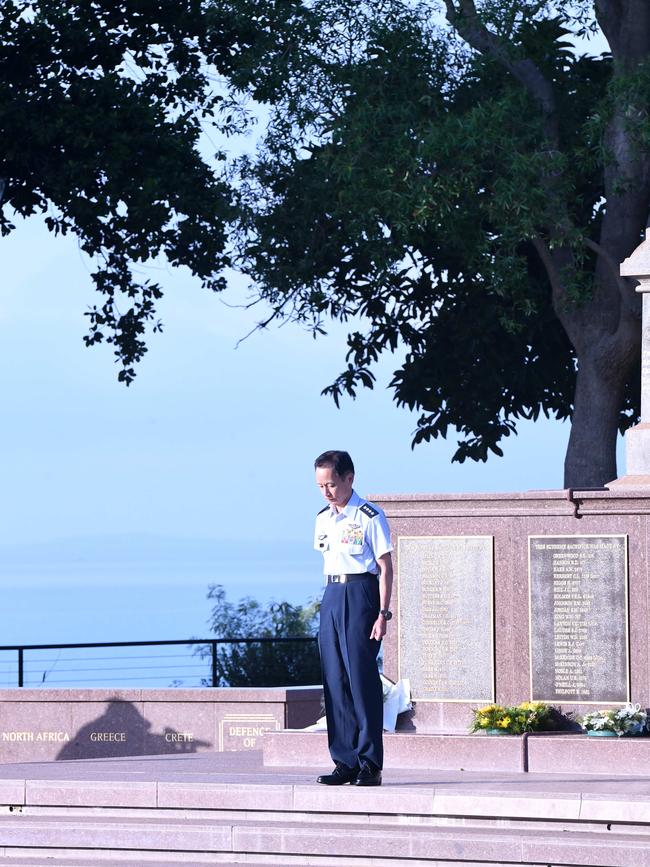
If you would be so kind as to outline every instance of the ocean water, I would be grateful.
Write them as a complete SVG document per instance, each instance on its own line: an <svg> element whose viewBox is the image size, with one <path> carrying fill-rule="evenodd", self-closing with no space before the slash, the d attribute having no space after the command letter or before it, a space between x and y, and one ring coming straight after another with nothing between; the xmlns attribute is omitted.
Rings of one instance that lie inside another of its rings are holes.
<svg viewBox="0 0 650 867"><path fill-rule="evenodd" d="M214 563L163 564L81 562L62 564L4 563L0 569L0 583L3 605L1 645L61 644L201 639L210 637L208 622L214 602L206 598L210 583L222 583L231 602L248 595L262 602L285 600L296 604L318 595L323 587L313 558L293 563L271 558L265 565L231 562L216 568ZM185 645L166 647L37 650L25 651L25 686L199 686L210 674L210 659L202 660L193 647ZM0 650L0 687L17 686L17 652Z"/></svg>

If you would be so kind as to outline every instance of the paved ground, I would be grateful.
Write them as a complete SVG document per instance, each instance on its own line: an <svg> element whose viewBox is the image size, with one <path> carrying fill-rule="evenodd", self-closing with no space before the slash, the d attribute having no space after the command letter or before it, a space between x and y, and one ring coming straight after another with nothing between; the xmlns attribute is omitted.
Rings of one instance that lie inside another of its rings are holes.
<svg viewBox="0 0 650 867"><path fill-rule="evenodd" d="M315 784L315 777L330 768L316 768L264 767L261 751L233 753L209 753L123 758L5 764L0 765L0 780L136 781L140 782L159 781L265 784ZM481 793L515 793L521 795L567 795L579 792L588 796L623 797L635 799L650 799L650 767L646 773L635 776L600 775L512 773L388 769L384 773L384 788L423 787L446 791Z"/></svg>

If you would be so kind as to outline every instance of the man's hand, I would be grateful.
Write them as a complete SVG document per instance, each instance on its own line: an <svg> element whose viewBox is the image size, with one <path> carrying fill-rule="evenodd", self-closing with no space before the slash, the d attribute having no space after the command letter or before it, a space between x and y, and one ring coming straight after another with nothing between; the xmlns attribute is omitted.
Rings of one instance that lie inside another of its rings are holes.
<svg viewBox="0 0 650 867"><path fill-rule="evenodd" d="M370 638L379 641L383 638L386 633L387 629L386 624L386 619L380 614L374 623L370 634Z"/></svg>

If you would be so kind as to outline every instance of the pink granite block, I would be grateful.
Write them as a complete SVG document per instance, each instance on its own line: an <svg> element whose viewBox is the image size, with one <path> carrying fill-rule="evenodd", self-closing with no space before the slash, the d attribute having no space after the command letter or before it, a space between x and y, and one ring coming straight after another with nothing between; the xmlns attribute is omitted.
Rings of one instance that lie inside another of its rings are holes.
<svg viewBox="0 0 650 867"><path fill-rule="evenodd" d="M68 702L104 702L109 695L114 698L130 702L140 702L142 695L142 689L124 689L117 687L109 689L101 688L47 688L20 688L0 689L0 705L5 702L27 703L31 702L46 703L50 702L60 704Z"/></svg>
<svg viewBox="0 0 650 867"><path fill-rule="evenodd" d="M25 782L19 779L13 780L0 780L0 805L25 805Z"/></svg>
<svg viewBox="0 0 650 867"><path fill-rule="evenodd" d="M215 738L215 704L211 702L186 702L145 701L143 705L144 729L144 754L154 755L172 753L176 754L197 752L216 749Z"/></svg>
<svg viewBox="0 0 650 867"><path fill-rule="evenodd" d="M298 824L290 825L278 824L263 826L242 826L233 828L233 848L235 852L318 855L326 856L409 859L418 858L448 860L482 859L496 862L509 861L520 862L521 842L515 836L478 834L465 830L461 832L412 826L407 829L392 826L346 825L344 835L334 826L311 827Z"/></svg>
<svg viewBox="0 0 650 867"><path fill-rule="evenodd" d="M232 838L230 824L206 821L193 823L187 820L182 822L107 818L99 817L82 821L67 820L60 818L56 821L22 816L19 821L8 822L0 820L0 834L5 846L40 847L69 847L72 842L76 849L101 850L145 850L166 852L183 851L231 851Z"/></svg>
<svg viewBox="0 0 650 867"><path fill-rule="evenodd" d="M582 793L580 819L585 822L602 822L610 824L617 823L635 823L650 826L650 802L645 798L639 798L635 799L608 794Z"/></svg>
<svg viewBox="0 0 650 867"><path fill-rule="evenodd" d="M123 782L116 781L54 780L26 780L25 803L31 806L131 807L157 807L156 782L127 781Z"/></svg>
<svg viewBox="0 0 650 867"><path fill-rule="evenodd" d="M562 516L574 516L575 507L571 499L572 491L553 489L536 491L499 493L427 493L405 494L371 495L371 500L381 506L391 520L391 528L395 530L397 522L401 520L409 521L414 518L443 519L454 519L472 514L478 517L521 516L544 514Z"/></svg>
<svg viewBox="0 0 650 867"><path fill-rule="evenodd" d="M289 700L295 695L302 699L308 697L313 687L216 687L218 688L164 689L153 688L140 690L141 698L146 701L207 702L205 701L234 703L262 703L283 704Z"/></svg>
<svg viewBox="0 0 650 867"><path fill-rule="evenodd" d="M437 734L444 733L467 734L472 718L472 709L477 703L455 702L416 702L414 711L403 715L398 721L398 730L424 734Z"/></svg>
<svg viewBox="0 0 650 867"><path fill-rule="evenodd" d="M635 775L646 772L650 769L650 738L595 738L585 735L547 736L537 735L528 739L528 767L530 772L596 774Z"/></svg>
<svg viewBox="0 0 650 867"><path fill-rule="evenodd" d="M143 688L141 691L141 698L145 703L166 702L176 702L186 704L213 702L227 700L226 697L228 690L219 688L157 688Z"/></svg>
<svg viewBox="0 0 650 867"><path fill-rule="evenodd" d="M477 771L491 770L506 771L518 771L523 770L522 738L514 736L489 737L480 735L425 735L398 733L384 735L385 768L414 768L438 770L454 770Z"/></svg>
<svg viewBox="0 0 650 867"><path fill-rule="evenodd" d="M169 782L158 782L158 807L169 808L240 810L258 810L287 811L292 809L293 794L291 785L256 785L252 783L240 784L234 781L229 783Z"/></svg>
<svg viewBox="0 0 650 867"><path fill-rule="evenodd" d="M391 786L387 778L387 782L380 788L369 788L346 786L343 791L314 783L310 785L294 785L293 809L302 812L319 812L335 814L357 813L362 814L401 814L430 816L434 811L434 787L423 787Z"/></svg>
<svg viewBox="0 0 650 867"><path fill-rule="evenodd" d="M529 532L534 532L534 526L527 517L517 518L505 517L496 521L493 531L495 535L495 608L494 612L496 675L496 701L505 704L516 704L530 697L529 653L529 598L527 536ZM471 714L467 719L466 726L471 720Z"/></svg>
<svg viewBox="0 0 650 867"><path fill-rule="evenodd" d="M143 754L145 734L148 730L147 721L143 715L143 704L138 701L126 701L111 691L103 691L103 701L73 702L68 704L72 718L73 740L57 754L56 759L63 760L81 758L104 758L139 755Z"/></svg>
<svg viewBox="0 0 650 867"><path fill-rule="evenodd" d="M71 742L74 737L74 731L69 705L49 702L35 702L5 701L0 706L0 762L43 761L55 759Z"/></svg>
<svg viewBox="0 0 650 867"><path fill-rule="evenodd" d="M523 747L522 738L514 736L489 737L478 735L423 735L401 732L393 734L384 734L384 768L410 768L426 770L503 771L523 771ZM268 766L327 767L331 765L327 743L327 733L286 731L266 736L263 745L264 764Z"/></svg>
<svg viewBox="0 0 650 867"><path fill-rule="evenodd" d="M560 839L548 836L542 839L523 839L522 844L523 863L563 864L582 865L586 867L640 867L650 867L650 841L647 837L641 840L628 837L623 835L598 832L593 834L563 835Z"/></svg>
<svg viewBox="0 0 650 867"><path fill-rule="evenodd" d="M450 792L444 789L436 789L433 804L433 811L436 815L457 816L485 819L492 818L508 818L540 821L551 820L579 821L581 817L581 797L579 793L569 794L558 792L541 793L536 795L502 792L496 789L491 792L472 793L464 792Z"/></svg>
<svg viewBox="0 0 650 867"><path fill-rule="evenodd" d="M327 734L321 732L283 731L267 733L262 743L264 765L269 766L302 767L318 767L329 768L332 764L327 744Z"/></svg>

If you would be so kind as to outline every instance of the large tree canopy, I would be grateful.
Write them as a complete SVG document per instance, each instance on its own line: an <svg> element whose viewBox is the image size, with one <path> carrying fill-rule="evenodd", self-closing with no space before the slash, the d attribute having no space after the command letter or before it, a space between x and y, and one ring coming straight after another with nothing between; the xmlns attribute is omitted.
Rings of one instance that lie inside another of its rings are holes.
<svg viewBox="0 0 650 867"><path fill-rule="evenodd" d="M644 0L601 0L574 4L537 0L453 0L412 3L389 0L362 4L348 0L311 0L306 28L293 24L294 39L282 55L241 52L237 84L276 106L260 154L242 164L242 201L247 211L239 250L259 297L272 304L272 316L292 318L320 331L329 317L351 322L347 366L327 391L335 398L373 384L372 365L381 353L402 346L406 356L391 382L397 402L422 411L414 442L446 435L450 427L462 432L455 459L485 459L522 418L537 418L540 413L573 418L564 481L570 487L598 486L616 477L615 436L637 418L641 310L632 283L618 277L618 265L641 240L650 204L650 5ZM576 47L574 36L585 34L598 20L611 51L591 57Z"/></svg>
<svg viewBox="0 0 650 867"><path fill-rule="evenodd" d="M51 231L77 234L82 249L94 262L93 280L103 300L90 313L89 343L110 340L122 365L120 378L128 383L133 377L133 365L144 353L146 326L157 327L154 309L161 287L139 276L140 264L161 254L173 265L186 265L210 290L223 288L222 268L229 262L225 247L226 229L234 214L230 186L215 168L223 154L204 162L199 149L202 132L214 124L222 133L238 125L219 89L217 77L230 72L233 54L250 49L254 39L259 51L268 52L268 26L260 19L255 27L234 14L227 19L207 11L200 0L172 3L133 0L0 0L0 231L4 236L13 229L12 219L43 213Z"/></svg>

